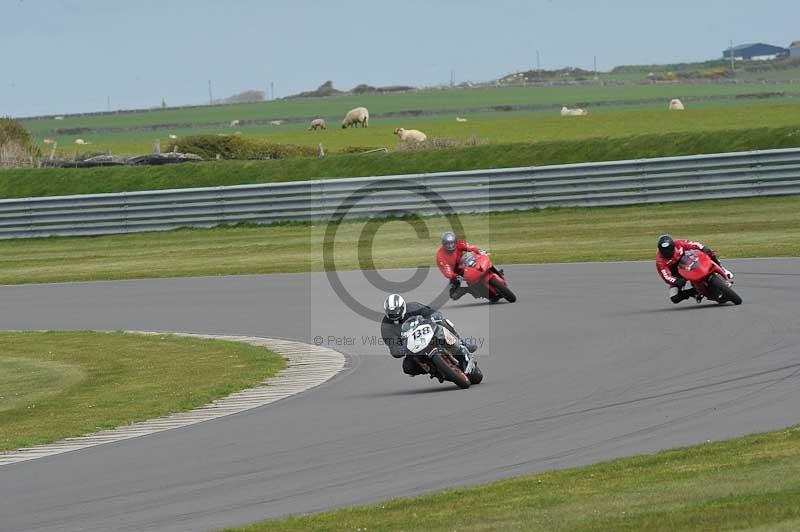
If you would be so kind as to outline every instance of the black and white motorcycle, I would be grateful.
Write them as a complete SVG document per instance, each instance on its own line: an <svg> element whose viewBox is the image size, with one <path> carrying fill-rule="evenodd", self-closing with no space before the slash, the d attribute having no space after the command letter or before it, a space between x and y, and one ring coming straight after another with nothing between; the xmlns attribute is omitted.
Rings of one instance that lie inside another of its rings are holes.
<svg viewBox="0 0 800 532"><path fill-rule="evenodd" d="M416 363L420 365L432 378L438 378L441 383L446 380L454 383L459 387L463 389L469 388L471 384L477 384L482 381L483 376L470 350L456 333L453 323L437 314L428 318L417 316L410 318L403 323L401 330L401 337L405 342L406 356L413 356Z"/></svg>

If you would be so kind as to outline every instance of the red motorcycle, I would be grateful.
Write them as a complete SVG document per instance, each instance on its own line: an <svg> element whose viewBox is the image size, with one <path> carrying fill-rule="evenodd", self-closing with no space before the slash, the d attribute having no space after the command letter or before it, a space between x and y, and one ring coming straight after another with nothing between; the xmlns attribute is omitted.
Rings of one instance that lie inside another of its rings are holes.
<svg viewBox="0 0 800 532"><path fill-rule="evenodd" d="M743 302L741 298L732 288L732 283L727 280L724 270L718 265L706 254L699 250L687 250L678 263L678 272L685 279L691 282L698 294L721 304L731 302L735 305L739 305Z"/></svg>
<svg viewBox="0 0 800 532"><path fill-rule="evenodd" d="M483 253L476 255L472 253L464 253L461 258L460 265L463 272L462 277L469 287L471 295L476 298L484 297L494 302L504 298L510 303L514 303L517 298L508 286L502 271L496 269L488 255Z"/></svg>

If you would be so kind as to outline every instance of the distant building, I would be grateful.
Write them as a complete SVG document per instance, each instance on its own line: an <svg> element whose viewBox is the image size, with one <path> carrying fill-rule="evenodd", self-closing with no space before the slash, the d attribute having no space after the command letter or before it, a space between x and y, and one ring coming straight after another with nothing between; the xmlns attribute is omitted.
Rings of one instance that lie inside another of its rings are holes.
<svg viewBox="0 0 800 532"><path fill-rule="evenodd" d="M732 48L733 55L735 59L749 59L771 58L789 55L789 50L784 48L763 43L750 43L736 46ZM730 48L723 51L723 58L730 58L731 54Z"/></svg>
<svg viewBox="0 0 800 532"><path fill-rule="evenodd" d="M792 57L800 57L800 40L796 41L795 41L790 45L789 50L789 55Z"/></svg>

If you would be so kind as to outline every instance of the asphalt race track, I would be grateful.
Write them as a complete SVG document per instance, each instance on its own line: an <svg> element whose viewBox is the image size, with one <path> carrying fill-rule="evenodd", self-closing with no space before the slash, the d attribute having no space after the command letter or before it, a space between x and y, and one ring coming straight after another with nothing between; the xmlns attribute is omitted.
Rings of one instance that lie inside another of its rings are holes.
<svg viewBox="0 0 800 532"><path fill-rule="evenodd" d="M728 261L737 276L736 287L746 302L738 307L688 301L672 306L652 263L626 263L520 266L505 268L511 285L520 298L518 304L478 304L468 296L444 309L462 333L484 340L480 362L486 376L484 383L464 392L421 376L412 379L401 374L400 363L362 336L376 335L379 327L341 304L322 274L201 278L0 287L0 322L4 329L129 329L258 335L323 341L349 355L348 368L323 386L269 406L190 427L0 468L0 530L197 530L250 523L256 520L367 502L713 440L800 423L800 259ZM383 294L363 281L360 271L342 274L355 298L380 310ZM444 284L434 270L410 298L423 300ZM386 273L399 280L409 272Z"/></svg>

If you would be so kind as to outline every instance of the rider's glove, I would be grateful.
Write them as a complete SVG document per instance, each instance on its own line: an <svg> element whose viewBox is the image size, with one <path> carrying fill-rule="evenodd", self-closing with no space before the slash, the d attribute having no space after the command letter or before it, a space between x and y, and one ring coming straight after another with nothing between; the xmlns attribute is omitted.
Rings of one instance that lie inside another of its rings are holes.
<svg viewBox="0 0 800 532"><path fill-rule="evenodd" d="M457 288L461 286L460 278L461 280L460 276L456 276L450 280L450 283L453 288Z"/></svg>
<svg viewBox="0 0 800 532"><path fill-rule="evenodd" d="M680 277L678 277L675 282L674 285L676 287L680 289L681 289L685 286L686 282L686 280L684 278Z"/></svg>

